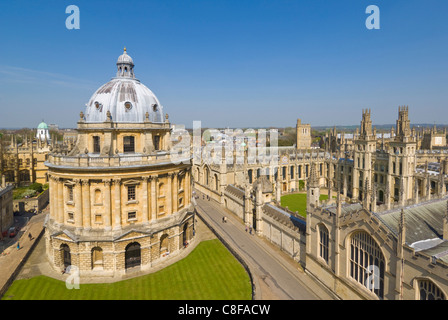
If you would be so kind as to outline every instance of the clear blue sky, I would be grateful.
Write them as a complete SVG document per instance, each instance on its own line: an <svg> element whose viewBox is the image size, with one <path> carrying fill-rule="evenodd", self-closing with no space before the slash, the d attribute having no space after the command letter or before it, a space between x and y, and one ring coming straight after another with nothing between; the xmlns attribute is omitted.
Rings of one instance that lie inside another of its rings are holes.
<svg viewBox="0 0 448 320"><path fill-rule="evenodd" d="M294 126L297 118L314 126L359 124L363 108L371 108L373 124L395 123L400 105L409 105L411 122L448 123L448 0L420 0L288 0L232 0L86 1L82 0L28 1L1 0L0 5L0 127L36 127L41 120L65 127L75 127L80 113L97 88L115 76L116 60L126 46L135 63L135 75L156 94L173 122L191 127L194 120L201 120L204 127L223 127ZM365 27L366 7L372 4L380 8L381 30L369 30ZM72 3L80 8L80 30L67 30L65 8Z"/></svg>

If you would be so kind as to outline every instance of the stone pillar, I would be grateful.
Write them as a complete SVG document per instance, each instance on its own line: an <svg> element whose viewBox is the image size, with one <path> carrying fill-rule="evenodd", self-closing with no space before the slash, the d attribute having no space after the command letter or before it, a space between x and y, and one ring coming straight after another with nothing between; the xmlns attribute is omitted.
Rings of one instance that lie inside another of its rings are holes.
<svg viewBox="0 0 448 320"><path fill-rule="evenodd" d="M172 189L172 212L174 213L178 211L178 195L179 191L178 178L179 172L175 172L173 176ZM188 196L188 191L186 190L184 190L184 197L187 198ZM184 199L184 203L186 203L187 199Z"/></svg>
<svg viewBox="0 0 448 320"><path fill-rule="evenodd" d="M113 225L113 229L120 229L121 227L121 179L115 179L113 180L114 186L114 206Z"/></svg>
<svg viewBox="0 0 448 320"><path fill-rule="evenodd" d="M151 216L150 220L153 221L157 218L157 182L158 176L156 175L151 175L150 179L151 183Z"/></svg>
<svg viewBox="0 0 448 320"><path fill-rule="evenodd" d="M49 179L49 193L50 211L50 217L54 219L55 213L56 192L55 180L56 179L52 176L50 176Z"/></svg>
<svg viewBox="0 0 448 320"><path fill-rule="evenodd" d="M142 178L142 198L141 196L142 202L142 223L147 224L149 220L149 216L148 215L149 211L148 204L148 181L149 177L145 176L143 177Z"/></svg>
<svg viewBox="0 0 448 320"><path fill-rule="evenodd" d="M257 235L262 235L263 231L262 211L263 202L261 186L257 186L259 187L256 190L256 196L255 200L256 206L256 230L255 230Z"/></svg>
<svg viewBox="0 0 448 320"><path fill-rule="evenodd" d="M246 226L249 227L249 224L250 226L252 220L251 217L251 211L252 213L250 206L250 186L248 185L247 184L245 188L244 205L244 221Z"/></svg>
<svg viewBox="0 0 448 320"><path fill-rule="evenodd" d="M63 180L59 178L58 177L57 184L57 191L58 189L57 198L57 215L55 216L56 220L58 223L62 223L64 219L63 220L64 214L64 207L63 184Z"/></svg>
<svg viewBox="0 0 448 320"><path fill-rule="evenodd" d="M168 173L167 180L167 186L166 191L167 189L166 202L166 212L167 214L171 214L173 213L172 196L172 191L173 185L172 187L173 177L173 173Z"/></svg>
<svg viewBox="0 0 448 320"><path fill-rule="evenodd" d="M75 181L74 192L75 213L74 221L75 219L75 227L80 230L83 226L83 216L82 195L81 184L81 180L75 178L74 183Z"/></svg>
<svg viewBox="0 0 448 320"><path fill-rule="evenodd" d="M90 192L90 188L89 179L82 179L82 196L83 216L83 226L86 230L91 228L91 218L90 211L91 213Z"/></svg>
<svg viewBox="0 0 448 320"><path fill-rule="evenodd" d="M111 212L112 214L111 205L111 180L106 178L103 182L105 186L104 191L104 222L105 230L110 230L112 225L111 220Z"/></svg>

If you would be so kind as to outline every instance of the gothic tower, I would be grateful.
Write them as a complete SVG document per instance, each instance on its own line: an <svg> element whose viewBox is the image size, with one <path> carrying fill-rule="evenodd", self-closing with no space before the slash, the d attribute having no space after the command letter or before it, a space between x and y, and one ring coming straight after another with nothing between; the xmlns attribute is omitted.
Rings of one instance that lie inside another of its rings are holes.
<svg viewBox="0 0 448 320"><path fill-rule="evenodd" d="M373 158L372 156L376 150L376 138L372 129L371 112L369 108L362 111L362 117L359 134L355 137L354 146L354 160L353 183L353 198L361 200L365 198L364 196L365 190L371 190L370 182L372 181L372 162Z"/></svg>

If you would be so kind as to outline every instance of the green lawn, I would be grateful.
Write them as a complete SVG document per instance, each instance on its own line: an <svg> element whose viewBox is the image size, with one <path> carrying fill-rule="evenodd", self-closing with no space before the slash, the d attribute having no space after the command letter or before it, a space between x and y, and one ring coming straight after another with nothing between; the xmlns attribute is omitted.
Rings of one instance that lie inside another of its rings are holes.
<svg viewBox="0 0 448 320"><path fill-rule="evenodd" d="M298 211L298 212L301 216L306 217L306 199L307 197L306 193L301 193L297 194L292 194L286 195L281 197L281 206L284 207L288 206L288 209L294 212ZM328 195L323 194L319 196L321 201L326 200L328 199Z"/></svg>
<svg viewBox="0 0 448 320"><path fill-rule="evenodd" d="M114 283L100 284L81 284L79 289L67 289L64 282L43 276L39 276L26 280L16 280L2 298L6 300L122 300L246 300L250 300L252 289L249 276L241 265L219 240L215 239L202 242L184 259L155 273Z"/></svg>

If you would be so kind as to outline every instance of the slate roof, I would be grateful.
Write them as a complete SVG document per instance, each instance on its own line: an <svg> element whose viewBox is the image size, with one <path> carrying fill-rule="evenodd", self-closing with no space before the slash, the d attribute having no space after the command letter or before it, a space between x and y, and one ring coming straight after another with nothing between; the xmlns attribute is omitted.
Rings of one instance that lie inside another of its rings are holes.
<svg viewBox="0 0 448 320"><path fill-rule="evenodd" d="M407 207L404 208L405 215L406 237L405 242L411 245L417 242L433 239L441 238L443 234L443 218L446 213L447 207L447 199L439 199L430 201ZM400 217L401 209L396 209L377 214L386 225L394 231L398 233L398 228Z"/></svg>

